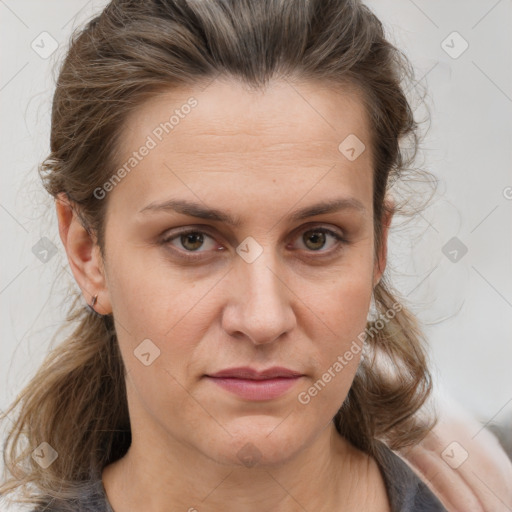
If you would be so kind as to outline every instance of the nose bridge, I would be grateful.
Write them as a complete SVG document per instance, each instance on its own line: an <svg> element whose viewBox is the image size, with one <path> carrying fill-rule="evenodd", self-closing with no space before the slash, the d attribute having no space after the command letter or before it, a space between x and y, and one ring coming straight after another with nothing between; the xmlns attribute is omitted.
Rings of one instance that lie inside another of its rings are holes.
<svg viewBox="0 0 512 512"><path fill-rule="evenodd" d="M290 300L290 291L285 284L284 276L280 274L280 266L277 258L270 247L264 247L258 244L253 240L249 240L245 246L243 241L237 249L240 257L235 263L236 267L231 284L231 297L230 312L225 323L225 329L231 334L242 333L258 344L269 343L292 329L295 323L295 318Z"/></svg>

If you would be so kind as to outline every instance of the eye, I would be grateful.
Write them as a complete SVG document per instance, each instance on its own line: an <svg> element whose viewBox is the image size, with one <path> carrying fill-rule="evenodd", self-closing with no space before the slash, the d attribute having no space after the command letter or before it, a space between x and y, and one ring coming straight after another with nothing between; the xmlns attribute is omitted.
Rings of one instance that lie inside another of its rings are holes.
<svg viewBox="0 0 512 512"><path fill-rule="evenodd" d="M215 250L220 251L226 249L215 241L214 237L200 229L191 229L189 228L177 233L175 232L163 238L161 244L165 246L171 246L170 249L180 257L191 260L202 258L206 255L200 253L207 253ZM343 245L350 243L341 234L336 231L323 227L319 226L300 231L299 237L295 236L294 240L298 240L302 246L297 249L311 254L315 253L319 253L319 257L325 255L333 255L343 248ZM326 245L329 247L325 250Z"/></svg>
<svg viewBox="0 0 512 512"><path fill-rule="evenodd" d="M164 238L162 241L163 244L168 244L178 248L182 253L184 249L186 252L206 252L204 251L213 249L216 245L212 237L202 231L196 230L189 230ZM200 251L201 247L206 250Z"/></svg>
<svg viewBox="0 0 512 512"><path fill-rule="evenodd" d="M302 235L299 239L308 252L317 252L328 253L335 252L342 244L347 242L341 235L335 231L322 227L314 227L302 232ZM328 242L330 237L331 240L330 249L323 250Z"/></svg>

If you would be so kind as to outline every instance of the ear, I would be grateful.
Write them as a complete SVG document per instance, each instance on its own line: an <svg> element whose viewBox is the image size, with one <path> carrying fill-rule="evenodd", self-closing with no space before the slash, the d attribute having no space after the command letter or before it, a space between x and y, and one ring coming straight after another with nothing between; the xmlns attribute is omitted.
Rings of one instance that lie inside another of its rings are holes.
<svg viewBox="0 0 512 512"><path fill-rule="evenodd" d="M395 204L394 200L391 196L387 196L384 201L384 207L382 219L382 236L380 250L374 266L373 286L375 287L380 280L387 264L387 246L389 229L395 209Z"/></svg>
<svg viewBox="0 0 512 512"><path fill-rule="evenodd" d="M104 315L111 313L112 311L101 254L95 238L83 225L66 194L61 192L56 199L56 207L60 238L65 248L69 264L75 279L81 290L88 304L92 303L93 297L98 296L94 308L97 313Z"/></svg>

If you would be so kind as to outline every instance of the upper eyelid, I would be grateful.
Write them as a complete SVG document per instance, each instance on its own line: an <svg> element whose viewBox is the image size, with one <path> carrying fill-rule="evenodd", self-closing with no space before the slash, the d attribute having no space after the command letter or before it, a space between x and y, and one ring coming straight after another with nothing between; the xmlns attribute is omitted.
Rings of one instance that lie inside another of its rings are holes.
<svg viewBox="0 0 512 512"><path fill-rule="evenodd" d="M207 225L189 225L191 226L181 228L177 233L169 234L165 234L161 237L163 242L169 242L184 234L193 233L198 233L205 234L215 240L215 236L211 233L215 230ZM293 230L293 233L299 234L305 232L316 229L323 229L327 231L331 231L333 237L339 236L341 240L337 240L340 242L346 239L346 234L342 229L341 232L337 232L337 228L333 227L321 222L311 223L298 229Z"/></svg>

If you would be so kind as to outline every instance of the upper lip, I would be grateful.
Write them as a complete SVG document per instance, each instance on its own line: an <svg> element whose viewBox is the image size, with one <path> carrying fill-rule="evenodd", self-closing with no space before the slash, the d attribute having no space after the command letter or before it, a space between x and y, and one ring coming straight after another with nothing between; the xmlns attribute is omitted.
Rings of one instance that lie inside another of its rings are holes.
<svg viewBox="0 0 512 512"><path fill-rule="evenodd" d="M212 374L208 374L207 376L217 378L234 378L256 380L262 380L276 378L290 378L302 376L303 374L299 372L282 367L275 366L264 370L259 371L249 367L240 367L225 369Z"/></svg>

